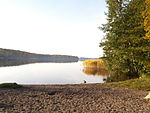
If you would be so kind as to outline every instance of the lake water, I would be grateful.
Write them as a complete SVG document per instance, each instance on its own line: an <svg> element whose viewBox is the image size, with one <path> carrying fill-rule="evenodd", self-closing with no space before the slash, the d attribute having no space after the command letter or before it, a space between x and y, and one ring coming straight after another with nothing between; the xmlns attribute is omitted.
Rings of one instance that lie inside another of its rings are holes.
<svg viewBox="0 0 150 113"><path fill-rule="evenodd" d="M92 74L86 74L82 64L82 62L76 62L74 63L36 63L23 65L15 66L4 67L0 67L0 83L9 82L15 82L21 84L78 84L83 83L83 82L85 79L87 83L101 83L105 82L102 80L107 77L105 76L98 75Z"/></svg>

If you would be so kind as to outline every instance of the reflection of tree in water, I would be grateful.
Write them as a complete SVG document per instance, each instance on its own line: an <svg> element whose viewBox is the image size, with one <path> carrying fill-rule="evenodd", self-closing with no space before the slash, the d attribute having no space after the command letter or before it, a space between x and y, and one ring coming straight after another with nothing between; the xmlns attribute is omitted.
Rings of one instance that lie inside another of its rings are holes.
<svg viewBox="0 0 150 113"><path fill-rule="evenodd" d="M116 82L123 81L131 79L138 78L138 76L125 75L125 74L120 72L120 73L113 75L112 75L108 77L107 76L106 82Z"/></svg>
<svg viewBox="0 0 150 113"><path fill-rule="evenodd" d="M108 76L109 75L107 70L103 68L91 67L84 67L82 71L86 74L89 75L95 75Z"/></svg>
<svg viewBox="0 0 150 113"><path fill-rule="evenodd" d="M128 76L122 75L113 75L108 77L107 76L106 82L115 82L124 81L130 78L126 77Z"/></svg>
<svg viewBox="0 0 150 113"><path fill-rule="evenodd" d="M35 62L21 61L17 61L9 60L7 61L3 60L5 61L0 61L0 67L10 66L14 66L25 65L26 64L35 63Z"/></svg>
<svg viewBox="0 0 150 113"><path fill-rule="evenodd" d="M112 71L111 73L106 70L104 61L102 60L87 60L83 62L83 66L84 66L82 71L86 74L89 75L94 75L92 76L96 75L94 76L98 75L103 76L107 76L104 80L104 81L109 82L115 82L122 81L134 78L137 78L137 76L133 76L129 75L128 76L120 72L120 73L114 75Z"/></svg>
<svg viewBox="0 0 150 113"><path fill-rule="evenodd" d="M107 70L105 68L105 64L103 60L102 59L99 59L95 60L85 60L83 63L84 68L83 69L82 71L86 74L89 75L95 75L108 76L109 74Z"/></svg>

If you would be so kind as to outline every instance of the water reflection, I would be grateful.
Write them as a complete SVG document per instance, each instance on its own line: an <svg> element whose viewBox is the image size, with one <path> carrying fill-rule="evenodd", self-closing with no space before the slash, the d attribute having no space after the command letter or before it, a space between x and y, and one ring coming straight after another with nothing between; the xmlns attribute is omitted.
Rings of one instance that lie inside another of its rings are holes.
<svg viewBox="0 0 150 113"><path fill-rule="evenodd" d="M91 67L84 67L82 71L86 74L88 75L99 76L97 75L104 76L108 76L109 74L107 70L103 68Z"/></svg>
<svg viewBox="0 0 150 113"><path fill-rule="evenodd" d="M108 77L107 76L106 82L116 82L123 81L131 79L139 78L139 76L133 76L129 75L131 76L125 75L124 73L120 73L118 74L112 75Z"/></svg>
<svg viewBox="0 0 150 113"><path fill-rule="evenodd" d="M87 83L101 83L105 82L103 80L104 76L87 76L87 74L82 72L83 67L82 62L60 63L49 62L43 63L33 63L33 64L30 62L0 62L0 83L7 82L14 82L22 84L78 84L83 83L84 79L85 81L86 79ZM28 65L23 65L23 64L27 64Z"/></svg>
<svg viewBox="0 0 150 113"><path fill-rule="evenodd" d="M122 74L110 76L110 72L109 74L105 67L99 66L100 67L94 66L87 66L83 65L83 62L59 62L44 62L46 63L40 62L35 62L11 61L0 61L0 82L13 82L29 84L62 84L83 83L84 79L85 81L86 79L87 83L94 83L113 82L121 81L125 80L130 79L132 78L126 76ZM31 64L29 65L24 65L26 64ZM87 76L87 75L91 75L92 76ZM13 66L15 67L10 67Z"/></svg>
<svg viewBox="0 0 150 113"><path fill-rule="evenodd" d="M115 82L124 81L130 79L128 77L122 74L123 75L119 74L121 75L114 75L107 77L106 81L107 83L110 82Z"/></svg>
<svg viewBox="0 0 150 113"><path fill-rule="evenodd" d="M71 61L73 62L69 61L68 62L64 61L60 61L62 62L58 61L60 62L56 61L58 62L54 61L48 62L40 61L42 62L30 61L25 61L19 60L21 61L9 60L5 61L4 59L4 61L0 60L0 67L14 66L18 66L23 65L37 63L73 63L78 61Z"/></svg>
<svg viewBox="0 0 150 113"><path fill-rule="evenodd" d="M103 60L99 59L100 60L87 60L83 62L83 70L82 70L85 74L95 76L104 76L103 81L108 82L116 82L123 81L131 79L137 78L137 76L134 76L130 74L126 74L125 76L125 74L120 72L121 73L115 74L112 72L107 71L105 67L105 64Z"/></svg>
<svg viewBox="0 0 150 113"><path fill-rule="evenodd" d="M85 74L89 75L98 76L108 76L109 74L105 67L105 63L103 59L98 59L96 60L85 60L83 63L83 70L82 70Z"/></svg>
<svg viewBox="0 0 150 113"><path fill-rule="evenodd" d="M9 60L11 61L0 61L0 67L14 66L16 66L28 64L34 63L36 62L29 62L25 61L27 62L19 61L13 61Z"/></svg>

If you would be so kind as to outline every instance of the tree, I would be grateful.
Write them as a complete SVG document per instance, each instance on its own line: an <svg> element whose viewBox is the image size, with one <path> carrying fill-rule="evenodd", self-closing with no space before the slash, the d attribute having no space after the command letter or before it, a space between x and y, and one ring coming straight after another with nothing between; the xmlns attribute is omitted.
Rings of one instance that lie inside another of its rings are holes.
<svg viewBox="0 0 150 113"><path fill-rule="evenodd" d="M108 9L107 18L108 22L100 28L106 33L104 40L106 40L99 45L103 47L105 58L106 56L106 63L109 70L111 70L112 74L115 75L125 74L129 78L137 76L140 76L145 70L144 64L149 58L148 54L150 45L149 44L143 37L145 36L145 33L143 24L142 24L144 20L141 14L144 10L145 6L144 1L140 0L107 0Z"/></svg>

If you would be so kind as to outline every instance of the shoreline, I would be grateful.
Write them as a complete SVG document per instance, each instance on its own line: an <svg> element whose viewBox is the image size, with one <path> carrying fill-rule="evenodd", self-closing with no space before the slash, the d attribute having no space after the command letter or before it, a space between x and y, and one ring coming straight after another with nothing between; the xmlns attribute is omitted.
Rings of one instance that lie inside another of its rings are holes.
<svg viewBox="0 0 150 113"><path fill-rule="evenodd" d="M0 112L25 112L36 113L40 112L47 113L51 112L54 113L112 113L116 112L120 113L125 112L131 112L129 113L136 112L149 112L150 110L150 106L147 101L143 99L146 95L147 95L148 91L137 90L124 88L105 86L98 84L68 84L62 85L58 84L60 85L26 85L25 84L23 88L16 89L12 89L0 88Z"/></svg>

